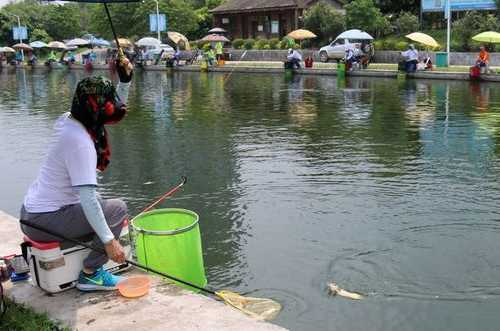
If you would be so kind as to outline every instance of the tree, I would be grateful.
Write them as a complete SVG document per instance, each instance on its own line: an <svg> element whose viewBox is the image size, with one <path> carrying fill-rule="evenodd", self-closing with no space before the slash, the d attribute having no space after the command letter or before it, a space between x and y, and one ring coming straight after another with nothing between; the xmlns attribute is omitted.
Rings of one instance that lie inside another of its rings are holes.
<svg viewBox="0 0 500 331"><path fill-rule="evenodd" d="M401 12L395 21L395 25L396 31L399 35L404 35L413 32L417 31L419 28L419 24L418 17L415 15L409 12Z"/></svg>
<svg viewBox="0 0 500 331"><path fill-rule="evenodd" d="M307 10L304 17L304 27L309 30L315 33L319 38L315 41L319 43L326 43L340 33L345 29L345 17L332 6L322 1L320 1Z"/></svg>
<svg viewBox="0 0 500 331"><path fill-rule="evenodd" d="M421 1L419 0L397 0L399 1L391 0L375 0L377 7L380 8L381 12L385 14L396 14L402 12L408 12L414 14L418 14L420 9L420 5Z"/></svg>
<svg viewBox="0 0 500 331"><path fill-rule="evenodd" d="M47 32L43 29L34 29L31 33L29 37L30 42L35 41L42 41L47 43L51 41L52 41L52 39Z"/></svg>
<svg viewBox="0 0 500 331"><path fill-rule="evenodd" d="M459 47L465 50L471 50L472 37L477 34L484 31L489 31L491 30L496 31L500 27L497 20L493 15L479 12L475 11L471 11L466 13L464 17L454 22L452 30L453 36L455 36L459 43Z"/></svg>
<svg viewBox="0 0 500 331"><path fill-rule="evenodd" d="M344 7L346 11L346 26L350 29L360 29L375 35L384 35L390 27L388 20L382 15L381 11L377 8L372 0L354 0Z"/></svg>

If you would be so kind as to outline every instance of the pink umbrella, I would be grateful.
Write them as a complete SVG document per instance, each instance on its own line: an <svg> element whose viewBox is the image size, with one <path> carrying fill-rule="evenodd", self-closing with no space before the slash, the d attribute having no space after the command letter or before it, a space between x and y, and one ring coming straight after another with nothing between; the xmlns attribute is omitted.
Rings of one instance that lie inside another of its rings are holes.
<svg viewBox="0 0 500 331"><path fill-rule="evenodd" d="M215 34L210 34L201 39L202 41L215 42L229 42L231 41L227 38L221 35Z"/></svg>

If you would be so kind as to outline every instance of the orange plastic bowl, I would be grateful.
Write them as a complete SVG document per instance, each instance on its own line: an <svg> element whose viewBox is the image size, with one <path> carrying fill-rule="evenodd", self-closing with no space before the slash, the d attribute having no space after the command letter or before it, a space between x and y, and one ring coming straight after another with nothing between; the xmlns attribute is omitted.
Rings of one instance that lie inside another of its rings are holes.
<svg viewBox="0 0 500 331"><path fill-rule="evenodd" d="M128 298L134 298L142 296L147 294L149 290L150 284L151 282L149 277L145 276L133 276L128 278L127 278L119 283L117 285L118 290L121 295Z"/></svg>

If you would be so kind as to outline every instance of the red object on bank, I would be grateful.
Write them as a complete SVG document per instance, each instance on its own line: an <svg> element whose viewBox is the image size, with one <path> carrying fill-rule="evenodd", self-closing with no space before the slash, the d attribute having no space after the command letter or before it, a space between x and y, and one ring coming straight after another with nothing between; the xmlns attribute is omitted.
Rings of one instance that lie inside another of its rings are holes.
<svg viewBox="0 0 500 331"><path fill-rule="evenodd" d="M479 79L480 75L480 68L477 66L471 66L470 69L470 78L473 79Z"/></svg>
<svg viewBox="0 0 500 331"><path fill-rule="evenodd" d="M307 57L304 62L305 62L305 67L308 68L312 68L313 66L313 61L312 57Z"/></svg>

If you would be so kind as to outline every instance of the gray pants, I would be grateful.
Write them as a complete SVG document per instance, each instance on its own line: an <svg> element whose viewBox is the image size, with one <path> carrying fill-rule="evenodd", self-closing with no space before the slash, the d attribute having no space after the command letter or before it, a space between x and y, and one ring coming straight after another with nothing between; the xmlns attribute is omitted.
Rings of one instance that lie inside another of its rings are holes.
<svg viewBox="0 0 500 331"><path fill-rule="evenodd" d="M105 247L88 222L80 204L75 204L62 207L58 211L43 213L28 213L23 206L21 210L21 219L35 224L71 239L79 239L93 234L93 239L92 246L103 250ZM102 207L105 218L110 229L116 238L118 238L122 229L123 221L128 218L128 213L126 204L121 199L113 199L103 200L99 200ZM54 241L63 242L63 239L53 236L25 225L21 225L22 231L32 240L44 242ZM92 250L83 263L83 267L91 269L98 269L108 261L107 255Z"/></svg>

